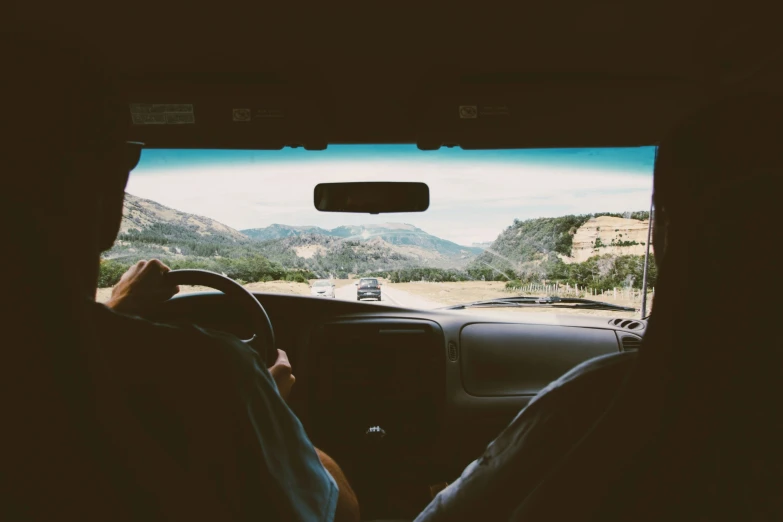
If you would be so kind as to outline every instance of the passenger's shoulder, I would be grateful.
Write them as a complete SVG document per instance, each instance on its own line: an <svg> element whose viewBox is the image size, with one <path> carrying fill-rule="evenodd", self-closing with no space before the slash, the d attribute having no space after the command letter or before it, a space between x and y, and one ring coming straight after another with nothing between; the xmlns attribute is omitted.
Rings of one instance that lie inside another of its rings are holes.
<svg viewBox="0 0 783 522"><path fill-rule="evenodd" d="M621 386L637 359L637 352L621 352L623 353L608 354L590 359L578 365L551 383L538 394L536 401L548 402L569 399L577 401L583 400L588 401L601 400L605 397L613 395Z"/></svg>
<svg viewBox="0 0 783 522"><path fill-rule="evenodd" d="M622 378L635 362L637 357L637 352L621 352L596 357L588 360L578 365L565 374L555 382L563 385L580 380L604 379L613 377Z"/></svg>
<svg viewBox="0 0 783 522"><path fill-rule="evenodd" d="M634 353L617 353L591 359L577 366L541 390L515 418L499 437L488 447L488 451L498 454L511 447L517 447L523 439L528 441L523 447L542 447L550 451L559 444L564 447L574 442L570 434L581 434L609 405L620 389L636 358ZM540 446L530 441L538 439Z"/></svg>

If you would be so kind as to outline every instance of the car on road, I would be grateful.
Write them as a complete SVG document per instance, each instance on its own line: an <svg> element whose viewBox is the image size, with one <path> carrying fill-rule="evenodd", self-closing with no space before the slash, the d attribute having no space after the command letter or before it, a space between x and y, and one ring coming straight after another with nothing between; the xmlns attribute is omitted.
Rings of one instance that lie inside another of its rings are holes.
<svg viewBox="0 0 783 522"><path fill-rule="evenodd" d="M381 289L381 283L375 278L363 278L356 284L357 288L357 300L359 300L371 298L380 301L382 300Z"/></svg>
<svg viewBox="0 0 783 522"><path fill-rule="evenodd" d="M316 280L311 286L311 295L318 297L328 297L335 298L335 285L331 281L327 280Z"/></svg>

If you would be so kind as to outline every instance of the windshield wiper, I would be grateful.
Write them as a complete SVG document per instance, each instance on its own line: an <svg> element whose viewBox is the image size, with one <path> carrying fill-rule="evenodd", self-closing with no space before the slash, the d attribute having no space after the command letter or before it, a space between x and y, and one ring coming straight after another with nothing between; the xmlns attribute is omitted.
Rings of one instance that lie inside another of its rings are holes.
<svg viewBox="0 0 783 522"><path fill-rule="evenodd" d="M603 302L585 299L577 298L545 297L527 296L518 296L516 297L498 298L489 300L479 301L446 307L441 309L451 310L471 308L494 307L528 307L549 306L555 308L583 309L625 311L636 312L634 308Z"/></svg>

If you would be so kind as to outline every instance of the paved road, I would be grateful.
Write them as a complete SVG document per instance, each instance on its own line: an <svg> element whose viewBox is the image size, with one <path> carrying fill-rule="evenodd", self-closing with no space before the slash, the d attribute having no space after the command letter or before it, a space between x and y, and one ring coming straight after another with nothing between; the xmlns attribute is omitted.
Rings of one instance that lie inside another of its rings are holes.
<svg viewBox="0 0 783 522"><path fill-rule="evenodd" d="M418 309L430 309L443 307L443 303L434 302L397 288L392 284L385 284L381 286L382 292L382 301L363 300L362 302L381 304ZM351 301L356 301L356 287L352 282L344 286L336 288L335 293L336 299Z"/></svg>

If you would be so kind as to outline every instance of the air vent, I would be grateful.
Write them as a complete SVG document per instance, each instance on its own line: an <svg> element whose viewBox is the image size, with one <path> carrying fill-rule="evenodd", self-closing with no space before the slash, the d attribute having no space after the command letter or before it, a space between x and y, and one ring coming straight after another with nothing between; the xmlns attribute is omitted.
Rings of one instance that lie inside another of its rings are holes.
<svg viewBox="0 0 783 522"><path fill-rule="evenodd" d="M622 318L617 318L609 321L609 324L617 327L629 330L640 330L644 329L644 325L642 322L634 320Z"/></svg>
<svg viewBox="0 0 783 522"><path fill-rule="evenodd" d="M641 338L633 336L626 336L621 336L622 351L626 352L639 350L642 342Z"/></svg>
<svg viewBox="0 0 783 522"><path fill-rule="evenodd" d="M449 342L448 345L448 357L450 361L455 362L458 360L458 350L457 345L453 342Z"/></svg>

